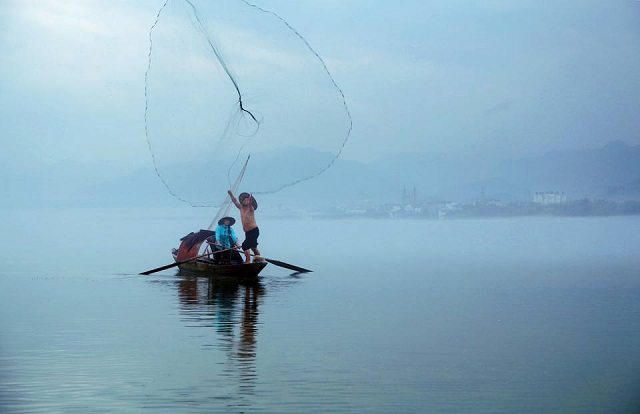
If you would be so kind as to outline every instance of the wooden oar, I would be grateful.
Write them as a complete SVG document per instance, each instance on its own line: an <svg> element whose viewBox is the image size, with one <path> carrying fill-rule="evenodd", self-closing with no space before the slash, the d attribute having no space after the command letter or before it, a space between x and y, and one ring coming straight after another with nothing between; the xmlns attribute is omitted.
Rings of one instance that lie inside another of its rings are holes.
<svg viewBox="0 0 640 414"><path fill-rule="evenodd" d="M263 257L264 260L274 265L296 271L296 272L303 273L312 272L312 270L307 269L287 263L277 260ZM255 257L256 255L250 253L250 255ZM241 253L245 253L243 251L239 250Z"/></svg>
<svg viewBox="0 0 640 414"><path fill-rule="evenodd" d="M181 264L187 263L199 258L201 258L207 256L211 254L217 254L226 251L233 250L233 248L229 248L227 249L226 249L215 251L211 253L207 253L192 258L177 262L157 268L140 273L140 275L147 275L163 270L177 266Z"/></svg>
<svg viewBox="0 0 640 414"><path fill-rule="evenodd" d="M210 255L212 253L207 253L188 259L176 262L172 264L167 265L153 269L140 273L140 275L148 275L160 271L174 267L178 266L181 264L187 263L200 258ZM277 266L293 270L297 272L302 273L312 272L312 270L307 269L287 263L277 260L266 258L264 258L267 262ZM213 252L215 254L233 249L226 249L222 250ZM252 257L256 255L251 254Z"/></svg>
<svg viewBox="0 0 640 414"><path fill-rule="evenodd" d="M178 261L172 264L167 265L150 270L140 273L140 275L147 275L163 270L178 266L181 264L187 263L199 258L204 257L209 255L211 253L207 253L202 255L201 255L188 259L180 261Z"/></svg>
<svg viewBox="0 0 640 414"><path fill-rule="evenodd" d="M293 265L280 261L272 259L266 258L264 258L267 262L275 265L281 267L296 271L296 272L303 273L312 272L312 270L307 269Z"/></svg>

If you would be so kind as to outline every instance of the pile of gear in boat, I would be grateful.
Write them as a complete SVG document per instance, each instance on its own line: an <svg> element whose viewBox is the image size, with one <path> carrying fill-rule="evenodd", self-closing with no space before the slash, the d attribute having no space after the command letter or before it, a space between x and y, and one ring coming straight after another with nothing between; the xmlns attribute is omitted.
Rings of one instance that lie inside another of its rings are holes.
<svg viewBox="0 0 640 414"><path fill-rule="evenodd" d="M204 254L209 253L209 258L215 264L241 264L245 262L236 247L237 243L237 238L231 226L235 223L235 219L231 217L224 217L218 221L218 226L215 231L202 229L197 232L192 232L181 238L181 243L178 249L173 249L174 256L177 261L187 260L194 257ZM199 253L201 246L204 242L208 243L203 253Z"/></svg>

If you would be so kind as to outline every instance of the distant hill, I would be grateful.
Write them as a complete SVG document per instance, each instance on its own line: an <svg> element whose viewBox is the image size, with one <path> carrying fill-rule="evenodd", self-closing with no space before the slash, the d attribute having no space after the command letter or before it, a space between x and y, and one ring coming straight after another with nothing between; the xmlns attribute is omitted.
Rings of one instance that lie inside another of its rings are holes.
<svg viewBox="0 0 640 414"><path fill-rule="evenodd" d="M630 146L621 141L613 141L600 148L550 152L541 156L502 161L486 172L481 165L475 165L466 160L443 154L425 154L389 155L367 164L351 161L339 160L324 174L304 184L279 193L279 197L294 199L299 197L317 203L362 203L368 201L375 203L401 202L403 192L411 194L415 187L418 201L422 202L450 200L463 201L491 198L507 201L530 201L535 192L548 191L564 192L569 199L594 198L617 200L640 200L640 145ZM303 160L313 154L298 153L294 158ZM283 164L287 165L286 159L290 159L291 153L282 153Z"/></svg>
<svg viewBox="0 0 640 414"><path fill-rule="evenodd" d="M569 199L588 198L608 198L614 196L618 200L638 199L637 183L640 178L640 145L630 146L621 141L614 141L601 148L570 151L552 152L539 157L502 161L487 175L487 181L501 181L503 185L522 193L533 193L539 191L564 191Z"/></svg>
<svg viewBox="0 0 640 414"><path fill-rule="evenodd" d="M542 156L503 161L486 171L479 165L473 165L469 161L444 154L426 154L388 155L368 164L352 161L338 160L326 173L305 183L280 192L276 198L282 202L302 203L307 202L323 205L342 204L389 203L402 201L402 193L412 194L415 187L418 202L441 201L465 201L490 198L506 201L530 201L535 192L546 191L564 192L569 199L594 198L617 200L640 200L640 146L630 146L621 141L614 141L600 148L550 152ZM330 154L320 154L302 150L275 154L267 162L273 165L274 159L280 157L281 168L296 168L292 158L298 163L305 163L312 158L317 164L319 156L325 162L330 158ZM257 162L251 167L259 169L261 164Z"/></svg>
<svg viewBox="0 0 640 414"><path fill-rule="evenodd" d="M640 200L640 178L626 184L615 186L608 186L604 193L601 194L598 198L606 199L616 201L623 201L632 200L636 201Z"/></svg>
<svg viewBox="0 0 640 414"><path fill-rule="evenodd" d="M264 194L260 196L266 205L288 208L304 208L357 207L401 202L413 200L414 190L416 203L451 201L473 201L481 198L508 201L530 201L535 191L563 191L569 199L594 198L618 201L640 200L640 145L632 146L616 140L600 148L551 152L541 156L503 161L487 170L466 160L443 154L388 155L369 163L339 159L323 174L273 194ZM183 204L170 195L151 166L114 178L101 177L98 181L87 166L65 165L54 170L28 174L4 174L6 184L2 191L5 205L65 205L106 206L129 205L178 206ZM240 190L261 189L260 178L274 175L303 177L330 163L333 154L304 149L292 148L287 150L256 154L251 158L250 171ZM220 199L224 198L226 186L211 185L211 191L220 191Z"/></svg>

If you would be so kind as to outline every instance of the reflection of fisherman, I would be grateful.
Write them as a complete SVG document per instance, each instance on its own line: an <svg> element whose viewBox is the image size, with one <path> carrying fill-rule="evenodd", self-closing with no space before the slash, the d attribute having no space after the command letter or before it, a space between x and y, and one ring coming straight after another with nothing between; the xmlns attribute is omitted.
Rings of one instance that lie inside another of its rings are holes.
<svg viewBox="0 0 640 414"><path fill-rule="evenodd" d="M231 226L236 223L234 217L223 217L218 222L215 232L215 245L217 250L225 250L237 247L239 246L236 234ZM242 263L242 258L237 250L230 250L230 251L219 253L215 255L216 261L221 262L229 262Z"/></svg>
<svg viewBox="0 0 640 414"><path fill-rule="evenodd" d="M256 281L246 283L219 283L209 280L208 305L217 306L216 319L217 332L222 335L220 345L228 353L229 361L238 371L241 390L247 393L253 393L257 377L256 366L256 358L258 319L258 310L259 298L264 295L264 291L260 283ZM236 314L241 309L241 315Z"/></svg>
<svg viewBox="0 0 640 414"><path fill-rule="evenodd" d="M258 311L258 297L262 295L263 293L262 287L258 284L245 287L244 304L240 330L240 340L238 348L238 359L251 359L255 358L256 354L255 350L256 346L256 338Z"/></svg>
<svg viewBox="0 0 640 414"><path fill-rule="evenodd" d="M178 281L178 291L181 306L185 311L182 315L183 321L188 327L201 326L215 329L218 342L212 346L227 354L228 362L225 366L230 377L238 380L241 394L254 395L258 377L257 362L256 362L259 333L259 306L262 302L267 292L259 280L253 280L241 282L235 279L193 278ZM195 320L198 324L194 325Z"/></svg>

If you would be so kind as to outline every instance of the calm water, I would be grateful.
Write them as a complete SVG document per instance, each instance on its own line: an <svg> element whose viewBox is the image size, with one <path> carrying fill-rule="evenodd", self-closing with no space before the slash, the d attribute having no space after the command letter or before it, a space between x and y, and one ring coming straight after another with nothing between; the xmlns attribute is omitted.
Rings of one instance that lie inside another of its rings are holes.
<svg viewBox="0 0 640 414"><path fill-rule="evenodd" d="M170 263L170 249L186 232L209 225L210 212L190 209L162 210L6 211L2 213L0 296L0 411L10 413L161 413L311 413L344 412L355 413L637 413L640 406L640 217L593 219L550 218L542 219L439 221L261 221L261 248L267 257L313 269L313 273L296 276L270 264L256 284L226 283L179 276L172 269L146 277L136 273Z"/></svg>

